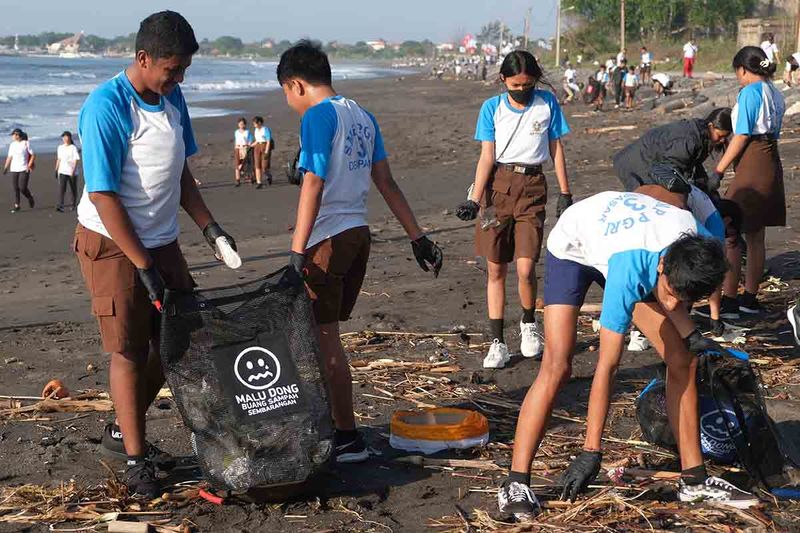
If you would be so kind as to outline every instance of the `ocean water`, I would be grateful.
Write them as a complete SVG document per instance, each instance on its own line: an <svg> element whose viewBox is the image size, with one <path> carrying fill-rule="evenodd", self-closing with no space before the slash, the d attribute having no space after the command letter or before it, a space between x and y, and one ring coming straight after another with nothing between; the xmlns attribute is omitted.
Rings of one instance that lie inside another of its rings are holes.
<svg viewBox="0 0 800 533"><path fill-rule="evenodd" d="M129 64L130 58L66 58L42 56L0 56L0 154L4 156L11 130L18 127L27 132L35 151L53 152L59 142L58 138L63 130L76 131L79 111L85 98L94 87L117 74ZM195 58L186 75L182 88L193 118L238 114L236 109L224 109L214 105L215 101L247 97L258 91L279 89L275 75L276 61L225 60L206 58ZM397 75L397 70L366 64L342 64L333 66L334 79L363 79Z"/></svg>

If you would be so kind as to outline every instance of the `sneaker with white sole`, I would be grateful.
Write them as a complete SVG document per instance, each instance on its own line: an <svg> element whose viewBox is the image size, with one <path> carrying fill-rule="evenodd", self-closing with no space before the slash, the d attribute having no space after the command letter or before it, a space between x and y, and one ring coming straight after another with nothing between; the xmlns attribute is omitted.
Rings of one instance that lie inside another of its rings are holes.
<svg viewBox="0 0 800 533"><path fill-rule="evenodd" d="M503 517L512 516L517 521L522 522L529 521L533 519L540 509L540 505L535 495L528 485L514 481L506 480L498 490L497 496L499 512Z"/></svg>
<svg viewBox="0 0 800 533"><path fill-rule="evenodd" d="M800 345L800 305L796 304L788 309L787 314L788 319L792 327L795 340L798 345Z"/></svg>
<svg viewBox="0 0 800 533"><path fill-rule="evenodd" d="M646 336L637 330L633 328L630 335L630 340L626 350L635 352L647 350L650 346L650 343Z"/></svg>
<svg viewBox="0 0 800 533"><path fill-rule="evenodd" d="M338 442L337 438L335 444L336 462L347 464L360 463L369 459L370 453L360 433L356 433L356 437L346 442Z"/></svg>
<svg viewBox="0 0 800 533"><path fill-rule="evenodd" d="M523 356L527 358L532 358L541 356L543 351L543 340L538 328L537 322L529 323L520 322L520 341L521 339L520 349Z"/></svg>
<svg viewBox="0 0 800 533"><path fill-rule="evenodd" d="M740 489L723 479L713 476L707 478L703 484L687 485L681 479L678 495L680 501L695 503L707 501L740 509L746 509L756 505L760 502L755 495Z"/></svg>
<svg viewBox="0 0 800 533"><path fill-rule="evenodd" d="M507 345L501 342L497 339L494 339L488 353L485 357L483 363L484 368L498 369L503 368L510 360L510 356Z"/></svg>

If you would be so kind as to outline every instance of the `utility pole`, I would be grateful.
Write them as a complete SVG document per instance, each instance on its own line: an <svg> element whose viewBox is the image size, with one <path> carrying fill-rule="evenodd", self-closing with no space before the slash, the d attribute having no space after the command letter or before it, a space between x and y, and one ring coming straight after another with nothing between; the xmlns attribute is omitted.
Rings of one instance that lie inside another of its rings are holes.
<svg viewBox="0 0 800 533"><path fill-rule="evenodd" d="M525 15L524 24L524 49L527 50L529 41L530 20L532 9L528 8Z"/></svg>
<svg viewBox="0 0 800 533"><path fill-rule="evenodd" d="M625 48L625 0L620 0L621 17L620 24L620 52Z"/></svg>
<svg viewBox="0 0 800 533"><path fill-rule="evenodd" d="M561 0L556 0L557 17L556 24L556 53L555 57L556 67L560 67L561 61L560 62L561 46Z"/></svg>
<svg viewBox="0 0 800 533"><path fill-rule="evenodd" d="M797 29L797 39L795 51L800 51L800 1L798 1L797 15L795 20ZM787 57L787 58L792 57L790 53Z"/></svg>

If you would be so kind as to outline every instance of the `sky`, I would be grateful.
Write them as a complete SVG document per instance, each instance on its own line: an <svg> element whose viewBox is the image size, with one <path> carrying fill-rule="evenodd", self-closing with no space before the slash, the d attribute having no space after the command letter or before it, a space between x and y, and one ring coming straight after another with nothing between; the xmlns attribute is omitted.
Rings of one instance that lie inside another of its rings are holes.
<svg viewBox="0 0 800 533"><path fill-rule="evenodd" d="M305 36L325 41L336 40L351 42L381 38L393 41L430 39L437 42L450 41L464 32L476 33L486 21L499 19L521 34L526 11L532 8L531 37L551 37L555 31L555 0L337 0L235 0L224 2L212 0L173 0L169 2L149 0L9 0L0 19L0 35L38 33L44 31L81 31L106 37L134 33L140 20L153 12L168 9L180 11L193 26L198 37L212 39L222 35L234 35L246 41L257 41L267 37L294 40Z"/></svg>

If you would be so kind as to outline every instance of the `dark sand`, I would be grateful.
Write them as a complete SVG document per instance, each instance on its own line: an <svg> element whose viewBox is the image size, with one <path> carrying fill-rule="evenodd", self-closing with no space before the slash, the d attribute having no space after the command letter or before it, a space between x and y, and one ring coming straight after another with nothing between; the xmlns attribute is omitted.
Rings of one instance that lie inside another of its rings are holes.
<svg viewBox="0 0 800 533"><path fill-rule="evenodd" d="M376 193L372 193L370 218L375 239L367 279L352 321L343 326L344 330L447 332L462 325L470 332L485 330L484 268L472 255L472 225L460 222L452 213L472 180L479 150L472 137L481 100L498 92L499 87L471 82L435 81L412 78L337 83L338 90L373 111L381 124L394 173L423 224L445 249L445 267L438 281L418 271L407 240ZM54 212L56 186L52 176L52 155L41 158L31 184L38 206L13 215L0 209L0 373L0 395L37 395L46 381L59 377L72 389L107 388L108 360L101 349L78 267L71 248L75 214ZM220 508L203 502L175 511L174 517L188 516L203 531L387 530L420 532L432 524L429 520L479 509L496 512L495 494L467 490L496 488L500 475L467 470L468 477L454 477L450 472L397 465L388 442L388 421L393 409L414 407L409 401L383 401L360 393L378 395L369 376L356 376L356 405L370 445L384 454L363 465L341 467L322 477L317 494L283 506L233 505ZM231 148L235 117L201 119L194 122L201 153L190 161L205 198L219 222L236 238L245 263L236 273L215 262L198 229L183 214L181 242L197 282L205 288L260 276L284 266L299 189L287 183L282 168L295 150L299 119L288 109L280 92L229 102L230 107L265 116L278 142L272 165L277 184L260 191L232 187ZM93 413L68 423L50 422L0 421L0 483L11 486L26 483L57 483L74 478L80 483L95 484L107 477L95 452L107 415ZM590 114L582 104L565 108L573 132L567 139L568 165L575 199L619 187L609 161L612 153L653 125L686 116L637 111ZM428 361L431 356L448 359L463 370L447 375L462 392L421 397L427 404L472 406L465 400L470 392L495 392L519 403L538 368L538 362L517 358L503 371L481 370L484 338L472 336L469 344L386 340L353 358ZM775 346L792 346L784 311L786 303L798 292L798 212L792 209L800 192L794 176L800 155L793 120L785 121L783 152L789 210L789 227L768 231L771 272L791 284L788 289L764 295L770 310L765 320L751 324ZM658 368L658 357L651 351L626 355L619 374L618 401L607 431L617 438L638 438L631 400ZM575 417L584 417L595 354L587 350L597 342L585 318L573 378L556 406ZM176 409L167 401L149 414L149 439L176 454L190 454L188 439ZM492 426L494 445L483 455L507 466L513 434L513 411ZM518 302L513 277L508 284L507 328L510 348L517 349ZM780 412L797 413L799 391L796 376L780 389L785 399ZM637 130L591 135L585 128L634 124ZM579 435L583 425L557 419L550 424L561 433ZM797 350L789 348L760 352L764 342L747 345L752 352L792 358ZM0 531L46 531L48 527L1 524ZM558 188L550 171L549 229ZM10 204L10 186L4 184L2 199ZM286 514L306 517L287 520ZM87 363L98 369L87 373ZM598 291L589 296L598 302Z"/></svg>

